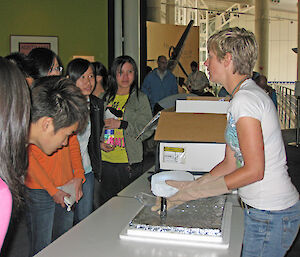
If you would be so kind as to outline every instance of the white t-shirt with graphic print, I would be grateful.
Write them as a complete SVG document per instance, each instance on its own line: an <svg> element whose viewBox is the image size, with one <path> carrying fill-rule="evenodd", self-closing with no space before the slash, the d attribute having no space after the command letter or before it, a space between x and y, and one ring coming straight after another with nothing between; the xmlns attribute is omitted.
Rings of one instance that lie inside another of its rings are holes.
<svg viewBox="0 0 300 257"><path fill-rule="evenodd" d="M263 179L249 185L239 188L238 192L243 202L258 209L269 210L282 210L293 206L299 199L299 193L292 183L287 171L286 160L286 155L279 122L275 106L269 96L259 87L255 83L252 79L247 79L241 86L239 90L231 101L229 105L227 116L227 126L225 135L227 143L235 153L236 162L238 167L244 165L243 157L240 150L239 145L236 128L236 123L240 117L251 117L260 121L262 129L264 143L265 161L265 170Z"/></svg>

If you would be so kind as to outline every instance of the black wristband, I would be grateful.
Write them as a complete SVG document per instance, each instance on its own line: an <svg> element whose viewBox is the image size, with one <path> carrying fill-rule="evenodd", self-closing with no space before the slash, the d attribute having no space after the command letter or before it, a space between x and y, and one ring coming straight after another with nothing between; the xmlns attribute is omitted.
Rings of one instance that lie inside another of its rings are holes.
<svg viewBox="0 0 300 257"><path fill-rule="evenodd" d="M128 126L128 122L123 120L121 120L121 123L119 128L122 129L126 129Z"/></svg>

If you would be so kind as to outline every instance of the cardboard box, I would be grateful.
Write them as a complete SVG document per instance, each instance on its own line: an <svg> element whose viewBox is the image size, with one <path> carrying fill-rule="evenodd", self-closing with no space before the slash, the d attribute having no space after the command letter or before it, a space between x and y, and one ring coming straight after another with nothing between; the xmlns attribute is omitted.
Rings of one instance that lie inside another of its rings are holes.
<svg viewBox="0 0 300 257"><path fill-rule="evenodd" d="M161 141L186 142L196 142L219 143L225 143L224 135L226 126L226 114L204 114L186 113L166 112L162 112L158 122L158 124L155 135L154 140Z"/></svg>
<svg viewBox="0 0 300 257"><path fill-rule="evenodd" d="M197 172L208 172L217 164L224 159L225 151L225 140L224 136L227 118L225 114L198 114L188 113L162 112L159 120L154 139L159 141L159 153L158 157L159 169L164 170L183 170Z"/></svg>
<svg viewBox="0 0 300 257"><path fill-rule="evenodd" d="M224 98L216 97L189 97L188 100L176 100L176 112L183 113L205 113L226 114L228 109L229 101Z"/></svg>

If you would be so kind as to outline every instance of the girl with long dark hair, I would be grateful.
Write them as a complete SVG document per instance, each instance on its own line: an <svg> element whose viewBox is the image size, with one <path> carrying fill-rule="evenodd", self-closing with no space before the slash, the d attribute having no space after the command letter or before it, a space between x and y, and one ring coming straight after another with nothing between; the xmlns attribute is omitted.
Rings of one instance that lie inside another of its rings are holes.
<svg viewBox="0 0 300 257"><path fill-rule="evenodd" d="M143 169L142 165L143 155L143 150L142 141L151 135L151 131L144 133L140 138L136 140L137 136L145 125L151 120L152 114L149 102L147 96L138 89L138 73L135 61L129 56L120 56L113 61L108 82L108 88L103 98L105 102L104 108L105 108L104 120L105 126L104 133L104 141L112 146L115 150L108 152L102 151L102 156L103 172L100 196L102 203L103 203L115 195L135 179L142 174Z"/></svg>
<svg viewBox="0 0 300 257"><path fill-rule="evenodd" d="M81 92L86 98L89 103L90 109L90 114L87 126L84 131L77 135L78 141L79 141L82 160L85 171L85 175L86 181L83 185L83 196L76 206L74 216L75 223L77 223L89 215L93 211L94 181L94 177L99 181L101 178L101 151L100 147L105 151L110 151L114 149L111 146L102 142L100 144L100 139L103 127L103 100L100 99L92 94L95 87L95 78L94 67L88 60L77 58L70 62L67 67L67 77L71 79L81 91Z"/></svg>
<svg viewBox="0 0 300 257"><path fill-rule="evenodd" d="M1 248L9 224L12 207L12 201L13 199L14 206L18 208L22 202L23 198L24 180L28 163L26 146L27 142L30 114L30 93L25 79L23 75L16 65L9 61L1 57L0 58L0 92L1 90L0 99L0 211L0 248Z"/></svg>

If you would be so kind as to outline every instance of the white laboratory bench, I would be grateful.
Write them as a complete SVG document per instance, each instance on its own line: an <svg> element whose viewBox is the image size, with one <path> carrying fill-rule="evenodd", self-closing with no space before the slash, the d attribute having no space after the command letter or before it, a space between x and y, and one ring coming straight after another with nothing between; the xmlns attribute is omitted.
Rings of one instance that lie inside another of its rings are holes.
<svg viewBox="0 0 300 257"><path fill-rule="evenodd" d="M188 246L164 243L145 242L126 240L120 240L119 235L129 222L138 212L142 206L139 201L133 198L139 192L150 193L150 185L148 179L149 173L145 173L125 189L118 194L118 196L111 199L85 219L48 246L36 255L38 257L48 256L63 257L83 257L87 256L92 257L97 257L101 256L110 257L156 257L160 256L181 257L239 257L241 253L243 234L243 214L242 209L234 203L232 209L231 226L229 248L225 249L208 246ZM231 196L233 203L236 201L236 196Z"/></svg>

